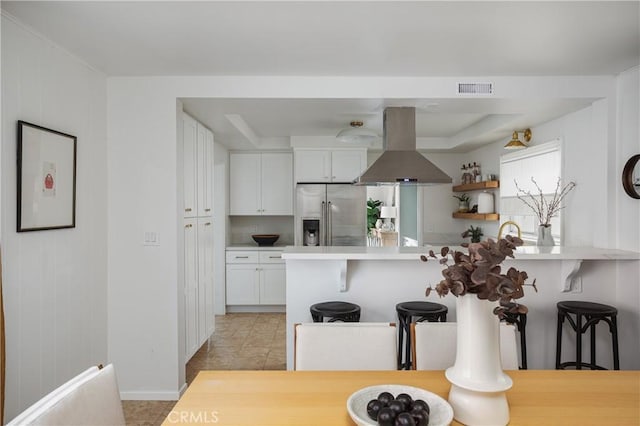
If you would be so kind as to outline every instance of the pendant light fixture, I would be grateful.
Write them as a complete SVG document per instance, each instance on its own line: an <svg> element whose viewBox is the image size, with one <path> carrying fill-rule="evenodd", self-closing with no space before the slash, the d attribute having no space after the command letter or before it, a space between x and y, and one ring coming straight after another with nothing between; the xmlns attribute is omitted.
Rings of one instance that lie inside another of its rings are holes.
<svg viewBox="0 0 640 426"><path fill-rule="evenodd" d="M336 139L341 142L349 143L364 142L372 142L378 138L378 134L374 131L370 129L365 128L362 121L350 121L350 128L344 129L337 134Z"/></svg>
<svg viewBox="0 0 640 426"><path fill-rule="evenodd" d="M512 137L511 141L506 144L504 148L507 149L521 149L529 147L524 143L518 139L518 133L523 133L523 139L527 142L531 141L532 134L531 130L528 128L522 131L514 131Z"/></svg>

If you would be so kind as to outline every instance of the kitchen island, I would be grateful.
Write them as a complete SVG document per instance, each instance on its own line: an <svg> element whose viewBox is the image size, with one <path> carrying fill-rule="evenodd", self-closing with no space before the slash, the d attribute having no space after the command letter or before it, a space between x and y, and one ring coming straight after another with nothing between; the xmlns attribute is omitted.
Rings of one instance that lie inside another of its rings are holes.
<svg viewBox="0 0 640 426"><path fill-rule="evenodd" d="M441 247L313 247L292 246L285 248L282 258L286 261L287 361L288 370L293 367L293 337L294 323L311 322L309 307L315 303L332 300L347 301L361 305L361 322L397 322L395 307L397 303L414 300L426 300L444 304L449 308L448 321L456 321L455 299L452 295L440 299L434 291L427 299L424 292L427 286L435 286L442 278L442 267L434 258L427 262L420 261L420 255L427 254L430 249L439 254ZM527 338L529 369L553 369L555 365L556 303L562 300L585 300L613 305L619 309L618 321L621 369L640 369L640 253L610 249L582 247L563 247L541 248L523 245L516 250L515 259L507 259L502 263L505 268L512 266L529 274L529 282L536 278L538 293L530 287L525 288L525 297L519 301L528 306ZM597 360L605 366L612 366L609 334L599 327ZM564 332L563 354L569 356L575 346ZM450 247L465 251L462 247Z"/></svg>

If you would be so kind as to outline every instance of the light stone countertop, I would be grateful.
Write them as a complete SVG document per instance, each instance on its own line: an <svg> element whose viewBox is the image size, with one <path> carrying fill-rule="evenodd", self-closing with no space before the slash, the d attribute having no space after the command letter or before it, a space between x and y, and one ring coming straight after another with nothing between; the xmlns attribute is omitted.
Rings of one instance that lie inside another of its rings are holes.
<svg viewBox="0 0 640 426"><path fill-rule="evenodd" d="M318 246L314 247L304 246L286 246L282 258L286 260L414 260L423 254L427 254L430 249L438 255L442 246L408 247L356 247ZM515 254L515 260L640 260L640 253L615 249L609 249L593 247L573 247L557 246L551 247L523 246L517 248ZM450 246L450 250L457 250L467 252L466 248L458 246Z"/></svg>
<svg viewBox="0 0 640 426"><path fill-rule="evenodd" d="M279 245L277 244L273 246L259 246L254 243L250 243L246 244L236 244L226 247L226 251L281 251L285 249L286 245Z"/></svg>

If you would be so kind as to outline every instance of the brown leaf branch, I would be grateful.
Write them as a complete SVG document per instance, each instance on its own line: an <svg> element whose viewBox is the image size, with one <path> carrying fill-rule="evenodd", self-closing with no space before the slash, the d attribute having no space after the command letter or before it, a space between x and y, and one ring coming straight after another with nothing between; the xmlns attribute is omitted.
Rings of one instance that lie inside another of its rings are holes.
<svg viewBox="0 0 640 426"><path fill-rule="evenodd" d="M520 200L534 212L541 226L550 226L551 218L557 216L558 212L565 207L562 202L569 192L575 188L576 183L572 181L561 187L561 181L559 177L553 195L550 201L548 201L539 185L532 176L531 180L537 189L537 194L533 194L528 190L523 190L514 178L514 182L517 190L516 196Z"/></svg>

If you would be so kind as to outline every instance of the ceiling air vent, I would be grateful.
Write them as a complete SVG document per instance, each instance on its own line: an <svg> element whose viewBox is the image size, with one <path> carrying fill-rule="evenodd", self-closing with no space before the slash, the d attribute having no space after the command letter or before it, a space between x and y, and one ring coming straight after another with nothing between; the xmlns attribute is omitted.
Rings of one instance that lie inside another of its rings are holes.
<svg viewBox="0 0 640 426"><path fill-rule="evenodd" d="M457 94L462 95L493 95L493 83L457 83Z"/></svg>

